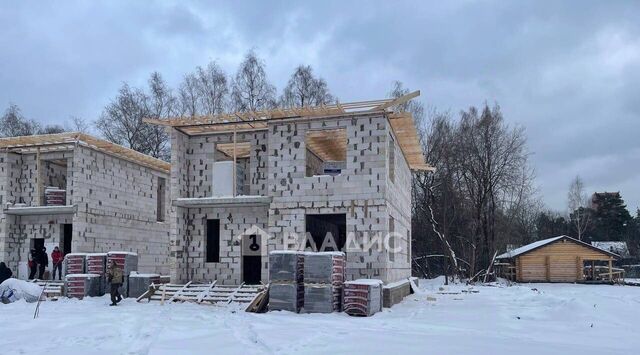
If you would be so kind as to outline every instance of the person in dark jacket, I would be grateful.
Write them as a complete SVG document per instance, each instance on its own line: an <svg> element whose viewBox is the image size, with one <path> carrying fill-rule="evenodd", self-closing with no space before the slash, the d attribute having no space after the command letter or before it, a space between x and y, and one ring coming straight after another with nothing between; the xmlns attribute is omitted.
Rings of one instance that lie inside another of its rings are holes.
<svg viewBox="0 0 640 355"><path fill-rule="evenodd" d="M109 270L107 272L107 277L110 284L110 290L111 302L110 306L115 306L123 299L119 292L119 288L123 282L123 273L121 268L117 264L115 260L112 260Z"/></svg>
<svg viewBox="0 0 640 355"><path fill-rule="evenodd" d="M39 274L38 278L43 281L46 267L48 266L48 256L46 252L46 247L43 247L39 253L39 259L38 264L39 270Z"/></svg>
<svg viewBox="0 0 640 355"><path fill-rule="evenodd" d="M38 259L39 259L37 251L35 249L31 249L30 252L28 263L29 271L30 269L29 280L35 279L34 278L37 272L38 266Z"/></svg>
<svg viewBox="0 0 640 355"><path fill-rule="evenodd" d="M4 262L0 262L0 284L6 280L12 277L12 271L8 268Z"/></svg>
<svg viewBox="0 0 640 355"><path fill-rule="evenodd" d="M59 279L62 280L61 275L62 267L62 263L64 258L60 250L59 251L59 247L55 246L53 251L51 254L51 258L53 266L52 279L53 280L55 280L56 270L57 270Z"/></svg>

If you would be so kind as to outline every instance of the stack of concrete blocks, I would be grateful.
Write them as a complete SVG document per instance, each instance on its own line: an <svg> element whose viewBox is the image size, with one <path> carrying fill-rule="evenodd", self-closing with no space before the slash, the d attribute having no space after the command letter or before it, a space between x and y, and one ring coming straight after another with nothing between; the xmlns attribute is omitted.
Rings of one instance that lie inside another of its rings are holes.
<svg viewBox="0 0 640 355"><path fill-rule="evenodd" d="M344 312L353 316L371 316L377 312L382 311L383 305L382 299L383 295L382 286L383 284L381 280L369 279L360 279L352 281L344 282L343 307Z"/></svg>
<svg viewBox="0 0 640 355"><path fill-rule="evenodd" d="M100 275L94 274L66 274L64 284L67 297L82 299L87 296L94 297L101 296L101 279Z"/></svg>
<svg viewBox="0 0 640 355"><path fill-rule="evenodd" d="M109 289L107 285L107 279L105 275L107 269L106 265L107 261L107 253L88 253L86 256L86 272L90 274L95 274L100 275L101 294L107 293Z"/></svg>
<svg viewBox="0 0 640 355"><path fill-rule="evenodd" d="M131 272L138 270L138 256L136 253L120 251L111 251L107 253L107 270L109 270L111 266L112 261L115 261L117 265L121 268L123 275L123 279L122 290L121 294L125 297L128 297L129 286L128 283Z"/></svg>
<svg viewBox="0 0 640 355"><path fill-rule="evenodd" d="M298 313L304 304L304 253L296 251L273 251L269 253L269 277L270 281L269 294L269 311L284 310Z"/></svg>
<svg viewBox="0 0 640 355"><path fill-rule="evenodd" d="M137 298L142 295L149 290L149 285L153 284L157 285L161 283L161 276L158 274L141 274L134 271L129 275L128 288L128 297L133 298Z"/></svg>
<svg viewBox="0 0 640 355"><path fill-rule="evenodd" d="M329 313L341 310L341 300L343 286L345 279L345 254L341 252L323 252L315 253L307 252L304 258L304 305L303 309L305 313Z"/></svg>
<svg viewBox="0 0 640 355"><path fill-rule="evenodd" d="M87 254L85 253L70 253L65 255L63 264L65 269L63 271L65 275L74 274L85 274L85 262Z"/></svg>

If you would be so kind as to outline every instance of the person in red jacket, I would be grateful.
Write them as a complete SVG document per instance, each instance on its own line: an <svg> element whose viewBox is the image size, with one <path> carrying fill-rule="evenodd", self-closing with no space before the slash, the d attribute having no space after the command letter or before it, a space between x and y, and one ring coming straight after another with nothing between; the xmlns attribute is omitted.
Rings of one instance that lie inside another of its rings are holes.
<svg viewBox="0 0 640 355"><path fill-rule="evenodd" d="M56 246L51 254L52 264L53 262L53 268L52 279L55 280L56 268L57 270L59 279L62 280L61 275L62 268L62 264L64 257L58 247Z"/></svg>

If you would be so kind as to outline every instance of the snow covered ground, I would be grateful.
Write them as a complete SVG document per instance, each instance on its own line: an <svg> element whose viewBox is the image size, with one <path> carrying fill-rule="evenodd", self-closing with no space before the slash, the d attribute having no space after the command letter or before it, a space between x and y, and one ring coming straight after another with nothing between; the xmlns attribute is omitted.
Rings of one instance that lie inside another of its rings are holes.
<svg viewBox="0 0 640 355"><path fill-rule="evenodd" d="M273 312L266 314L250 314L238 309L188 304L139 304L129 298L117 307L108 307L109 297L41 303L39 319L32 319L35 305L21 302L0 306L0 354L173 354L299 354L353 353L432 354L640 354L640 287L626 286L553 284L530 284L508 287L472 286L477 293L464 292L471 288L463 285L448 286L441 292L442 278L420 283L424 293L409 296L404 302L370 318L350 317L342 313L302 315L285 312Z"/></svg>

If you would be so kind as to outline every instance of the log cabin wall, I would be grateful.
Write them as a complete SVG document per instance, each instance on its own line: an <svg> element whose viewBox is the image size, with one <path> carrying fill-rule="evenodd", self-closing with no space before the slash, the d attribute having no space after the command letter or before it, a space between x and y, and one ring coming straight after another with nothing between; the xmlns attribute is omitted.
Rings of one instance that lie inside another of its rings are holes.
<svg viewBox="0 0 640 355"><path fill-rule="evenodd" d="M564 239L516 257L517 280L521 282L532 282L536 281L549 282L574 282L583 280L583 267L584 261L588 260L607 261L613 258L609 255L598 251L575 243L569 240Z"/></svg>

